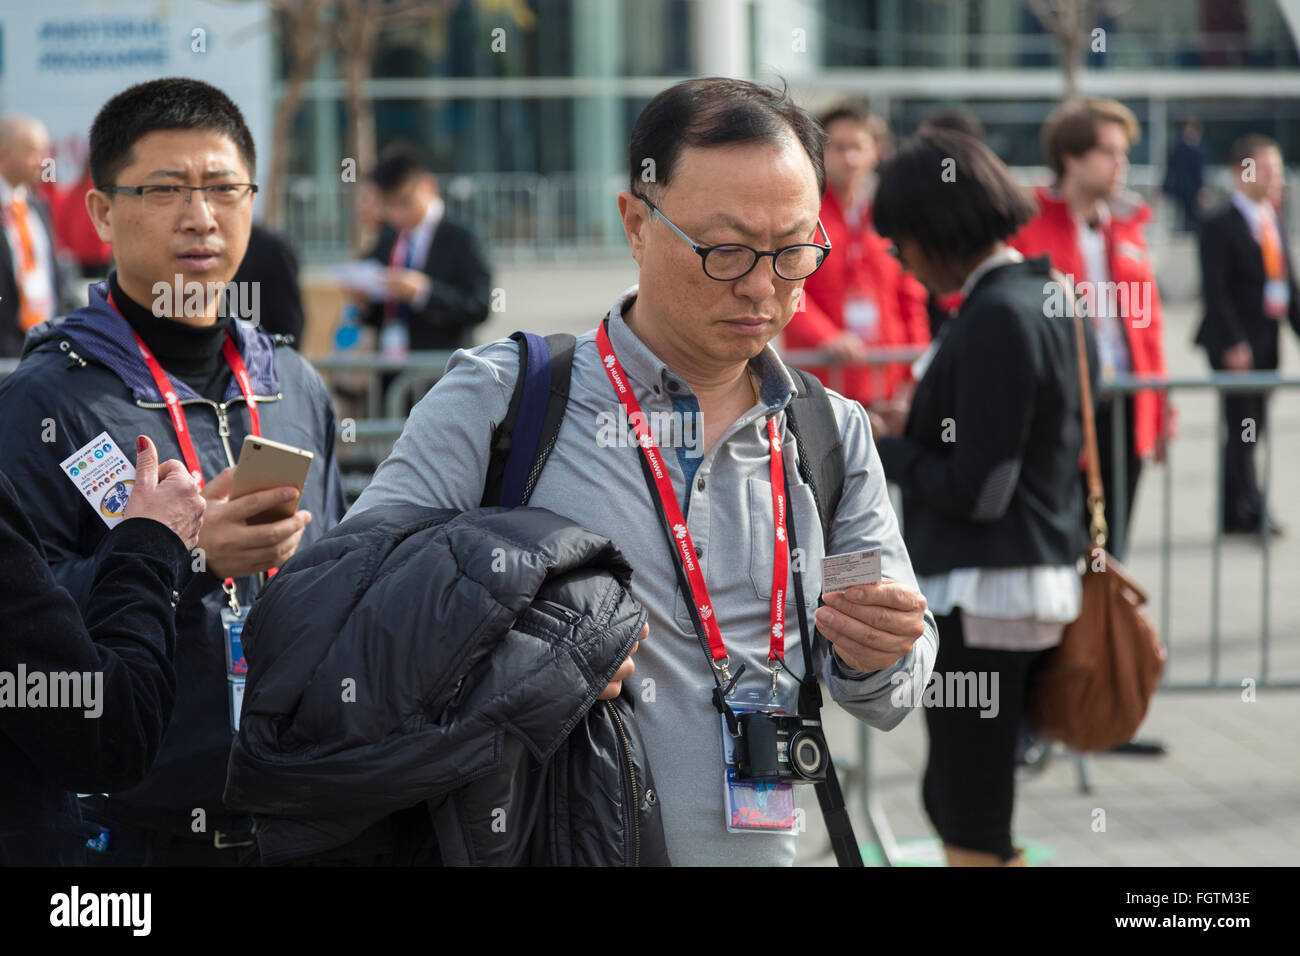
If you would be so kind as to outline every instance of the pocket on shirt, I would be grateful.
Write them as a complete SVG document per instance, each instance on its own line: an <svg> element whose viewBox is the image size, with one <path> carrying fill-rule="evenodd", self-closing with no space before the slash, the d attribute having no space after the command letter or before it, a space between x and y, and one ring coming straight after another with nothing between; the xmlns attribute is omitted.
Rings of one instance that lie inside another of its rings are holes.
<svg viewBox="0 0 1300 956"><path fill-rule="evenodd" d="M771 599L773 566L775 551L775 525L771 482L758 478L748 478L746 484L750 527L748 564L751 582L757 598L766 601ZM810 590L819 587L821 559L825 554L815 499L809 486L804 484L787 484L788 506L793 509L799 547L802 553L805 593L807 600L815 601L815 594ZM796 556L791 552L789 580L791 583Z"/></svg>

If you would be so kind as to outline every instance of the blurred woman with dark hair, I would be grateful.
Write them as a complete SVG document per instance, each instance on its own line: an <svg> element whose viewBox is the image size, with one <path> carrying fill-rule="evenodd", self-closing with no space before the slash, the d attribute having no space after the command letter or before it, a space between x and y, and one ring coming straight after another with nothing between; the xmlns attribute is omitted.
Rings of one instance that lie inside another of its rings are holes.
<svg viewBox="0 0 1300 956"><path fill-rule="evenodd" d="M930 747L922 792L926 811L943 841L949 865L1025 865L1022 853L1012 842L1015 752L1033 670L1080 611L1081 582L1075 563L1084 548L1078 468L1082 443L1077 347L1067 296L1052 276L1047 258L1027 260L1005 243L1034 212L1033 204L993 153L974 137L949 130L932 130L904 143L881 171L873 218L879 232L893 241L901 262L937 295L962 290L965 302L915 369L919 380L909 409L870 417L887 477L903 489L905 539L923 592L939 624L940 644L933 680L924 700ZM1096 351L1089 332L1090 365Z"/></svg>

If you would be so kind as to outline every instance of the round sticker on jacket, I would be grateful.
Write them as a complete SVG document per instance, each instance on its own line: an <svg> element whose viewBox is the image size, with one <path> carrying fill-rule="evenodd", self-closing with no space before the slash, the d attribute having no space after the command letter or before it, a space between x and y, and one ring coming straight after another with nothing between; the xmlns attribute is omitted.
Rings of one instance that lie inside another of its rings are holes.
<svg viewBox="0 0 1300 956"><path fill-rule="evenodd" d="M103 497L100 505L102 514L107 517L118 517L124 514L134 482L131 478L127 480L115 482L108 490Z"/></svg>

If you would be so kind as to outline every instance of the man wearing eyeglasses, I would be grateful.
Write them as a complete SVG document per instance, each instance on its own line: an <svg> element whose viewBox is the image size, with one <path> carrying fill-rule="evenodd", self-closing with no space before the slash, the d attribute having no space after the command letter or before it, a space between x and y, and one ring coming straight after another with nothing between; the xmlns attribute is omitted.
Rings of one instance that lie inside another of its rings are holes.
<svg viewBox="0 0 1300 956"><path fill-rule="evenodd" d="M239 634L247 611L272 569L338 522L346 505L334 453L334 411L320 377L291 349L259 329L247 307L261 299L249 289L226 290L248 247L256 185L254 144L237 106L219 90L191 79L160 79L126 89L103 106L90 131L89 156L95 188L86 193L86 208L101 239L111 244L117 271L89 289L88 307L31 330L20 367L0 385L0 442L6 471L39 534L56 579L86 609L103 543L126 502L137 434L153 436L161 458L178 458L202 485L207 508L188 572L176 595L176 706L153 769L137 787L83 801L83 815L100 830L90 843L90 861L107 865L232 865L252 847L251 820L225 811L221 802L229 750L242 696ZM229 493L242 440L252 433L315 453L304 489L274 488L231 499ZM78 472L105 461L107 487L77 485ZM260 514L298 498L295 513L268 523L256 523Z"/></svg>
<svg viewBox="0 0 1300 956"><path fill-rule="evenodd" d="M812 491L795 465L799 454L784 411L803 385L768 344L791 319L801 285L833 251L817 218L823 185L821 133L809 116L779 92L739 80L714 78L685 81L653 97L634 125L629 150L629 185L617 201L640 281L618 297L597 328L577 339L566 418L528 504L552 510L616 542L633 567L632 590L650 613L649 634L604 692L634 696L636 720L649 754L673 864L792 864L800 815L786 809L810 803L811 788L776 784L735 815L742 792L723 757L724 729L712 695L719 680L731 683L731 703L796 712L804 667L795 601L782 601L798 569L819 632L813 664L837 702L856 717L883 730L897 725L931 672L937 648L935 625L915 584L862 407L832 393L831 405L846 457L846 478L830 541L824 542ZM503 340L454 354L444 377L414 409L392 453L352 509L356 512L403 503L467 510L482 500L492 430L504 419L518 370L517 344ZM880 547L883 582L826 594L827 606L817 610L822 556ZM603 426L634 407L663 426L627 442ZM777 509L789 506L799 550L791 551ZM658 467L671 486L645 480Z"/></svg>

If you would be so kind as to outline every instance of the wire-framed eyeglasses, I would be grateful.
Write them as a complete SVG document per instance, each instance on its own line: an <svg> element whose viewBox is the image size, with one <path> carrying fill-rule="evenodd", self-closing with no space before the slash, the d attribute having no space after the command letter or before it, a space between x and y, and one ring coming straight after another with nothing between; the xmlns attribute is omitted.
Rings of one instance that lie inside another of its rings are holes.
<svg viewBox="0 0 1300 956"><path fill-rule="evenodd" d="M179 209L182 205L188 206L195 191L202 192L212 207L227 208L237 206L247 197L257 192L259 186L249 183L219 183L205 186L166 184L135 186L122 186L114 185L99 187L102 192L113 194L127 194L140 196L144 205L157 209Z"/></svg>

